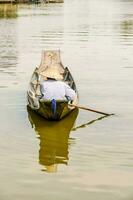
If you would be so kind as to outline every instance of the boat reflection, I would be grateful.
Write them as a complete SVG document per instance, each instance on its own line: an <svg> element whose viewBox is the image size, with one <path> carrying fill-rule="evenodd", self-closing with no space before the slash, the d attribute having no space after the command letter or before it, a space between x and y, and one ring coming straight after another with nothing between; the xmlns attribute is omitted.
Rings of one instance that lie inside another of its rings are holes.
<svg viewBox="0 0 133 200"><path fill-rule="evenodd" d="M0 18L16 18L17 16L17 7L18 9L17 5L11 4L12 3L8 4L0 4Z"/></svg>
<svg viewBox="0 0 133 200"><path fill-rule="evenodd" d="M27 107L29 120L32 126L37 134L40 141L39 159L39 163L44 166L43 171L52 172L56 172L57 170L57 166L60 164L65 164L67 165L69 158L68 156L69 152L69 146L71 143L69 139L70 131L71 131L73 127L78 114L78 110L75 110L71 112L68 116L64 118L60 121L48 121L43 118L39 116L33 111L29 108L28 109Z"/></svg>

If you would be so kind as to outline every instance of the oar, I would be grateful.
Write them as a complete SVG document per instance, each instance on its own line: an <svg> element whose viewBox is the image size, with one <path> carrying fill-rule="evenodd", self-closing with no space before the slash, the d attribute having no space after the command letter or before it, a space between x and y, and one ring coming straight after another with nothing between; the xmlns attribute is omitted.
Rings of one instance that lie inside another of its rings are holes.
<svg viewBox="0 0 133 200"><path fill-rule="evenodd" d="M70 106L81 109L93 112L101 114L108 116L110 115L114 115L115 114L111 114L99 111L92 109L81 106L77 105L69 104Z"/></svg>

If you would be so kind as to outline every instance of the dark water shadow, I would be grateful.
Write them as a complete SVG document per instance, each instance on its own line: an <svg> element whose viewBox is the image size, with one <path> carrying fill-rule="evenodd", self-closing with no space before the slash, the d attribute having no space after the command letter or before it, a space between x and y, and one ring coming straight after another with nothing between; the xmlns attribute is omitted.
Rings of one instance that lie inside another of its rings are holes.
<svg viewBox="0 0 133 200"><path fill-rule="evenodd" d="M41 117L36 114L35 112L28 108L28 116L29 120L37 135L40 141L39 158L39 162L43 167L42 171L53 172L57 172L57 168L59 164L63 164L67 165L68 164L69 156L68 157L69 151L69 146L71 145L71 141L69 140L69 136L78 115L78 109L73 111L71 114L60 121L48 121Z"/></svg>

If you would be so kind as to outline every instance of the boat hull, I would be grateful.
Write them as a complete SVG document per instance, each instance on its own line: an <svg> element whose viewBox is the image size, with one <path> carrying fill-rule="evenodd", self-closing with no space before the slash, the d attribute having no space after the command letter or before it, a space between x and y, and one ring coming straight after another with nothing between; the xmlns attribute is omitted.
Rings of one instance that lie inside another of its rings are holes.
<svg viewBox="0 0 133 200"><path fill-rule="evenodd" d="M60 59L60 52L56 51L49 52L45 51L43 56L42 59L41 64L38 69L37 67L34 71L30 81L29 88L27 92L27 95L28 105L31 109L35 111L46 119L51 120L59 120L61 119L70 113L75 108L69 106L69 102L67 100L61 101L63 100L58 100L54 103L56 103L54 110L53 109L52 105L52 101L44 100L40 91L40 84L42 80L40 79L46 80L43 78L45 78L43 74L48 67L52 67L47 65L53 62L50 60L49 62L49 59L53 59L49 57L49 53L54 53L55 56L53 60L54 64L57 68L59 68L60 73L62 73L63 79L62 81L66 83L71 88L75 91L76 95L74 101L70 102L76 105L78 101L78 93L76 87L76 85L70 72L68 68L63 66Z"/></svg>
<svg viewBox="0 0 133 200"><path fill-rule="evenodd" d="M59 120L63 118L67 115L73 110L69 108L68 102L64 101L56 101L56 110L54 113L52 110L52 105L51 101L45 101L43 100L39 102L40 106L38 107L40 108L35 110L38 114L42 116L46 119L51 120Z"/></svg>

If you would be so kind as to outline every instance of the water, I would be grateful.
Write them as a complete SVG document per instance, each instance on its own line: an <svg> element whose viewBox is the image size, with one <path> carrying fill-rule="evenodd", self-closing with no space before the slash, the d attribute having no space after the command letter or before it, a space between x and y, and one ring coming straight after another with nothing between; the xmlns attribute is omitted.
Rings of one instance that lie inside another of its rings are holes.
<svg viewBox="0 0 133 200"><path fill-rule="evenodd" d="M31 199L46 200L57 199L66 200L76 199L107 200L129 200L133 198L133 194L132 190L133 184L133 127L132 123L133 115L133 92L132 88L133 80L133 58L132 54L133 50L133 0L81 0L66 0L64 4L30 5L0 5L0 102L1 106L0 111L0 134L1 138L0 143L0 199L5 200ZM57 124L50 123L38 118L35 114L28 111L26 105L26 92L31 74L35 66L39 65L41 58L41 51L44 49L60 49L63 64L69 67L72 73L78 88L80 97L80 104L105 112L117 114L97 121L100 115L85 111L80 111L76 119L76 114L67 119Z"/></svg>

